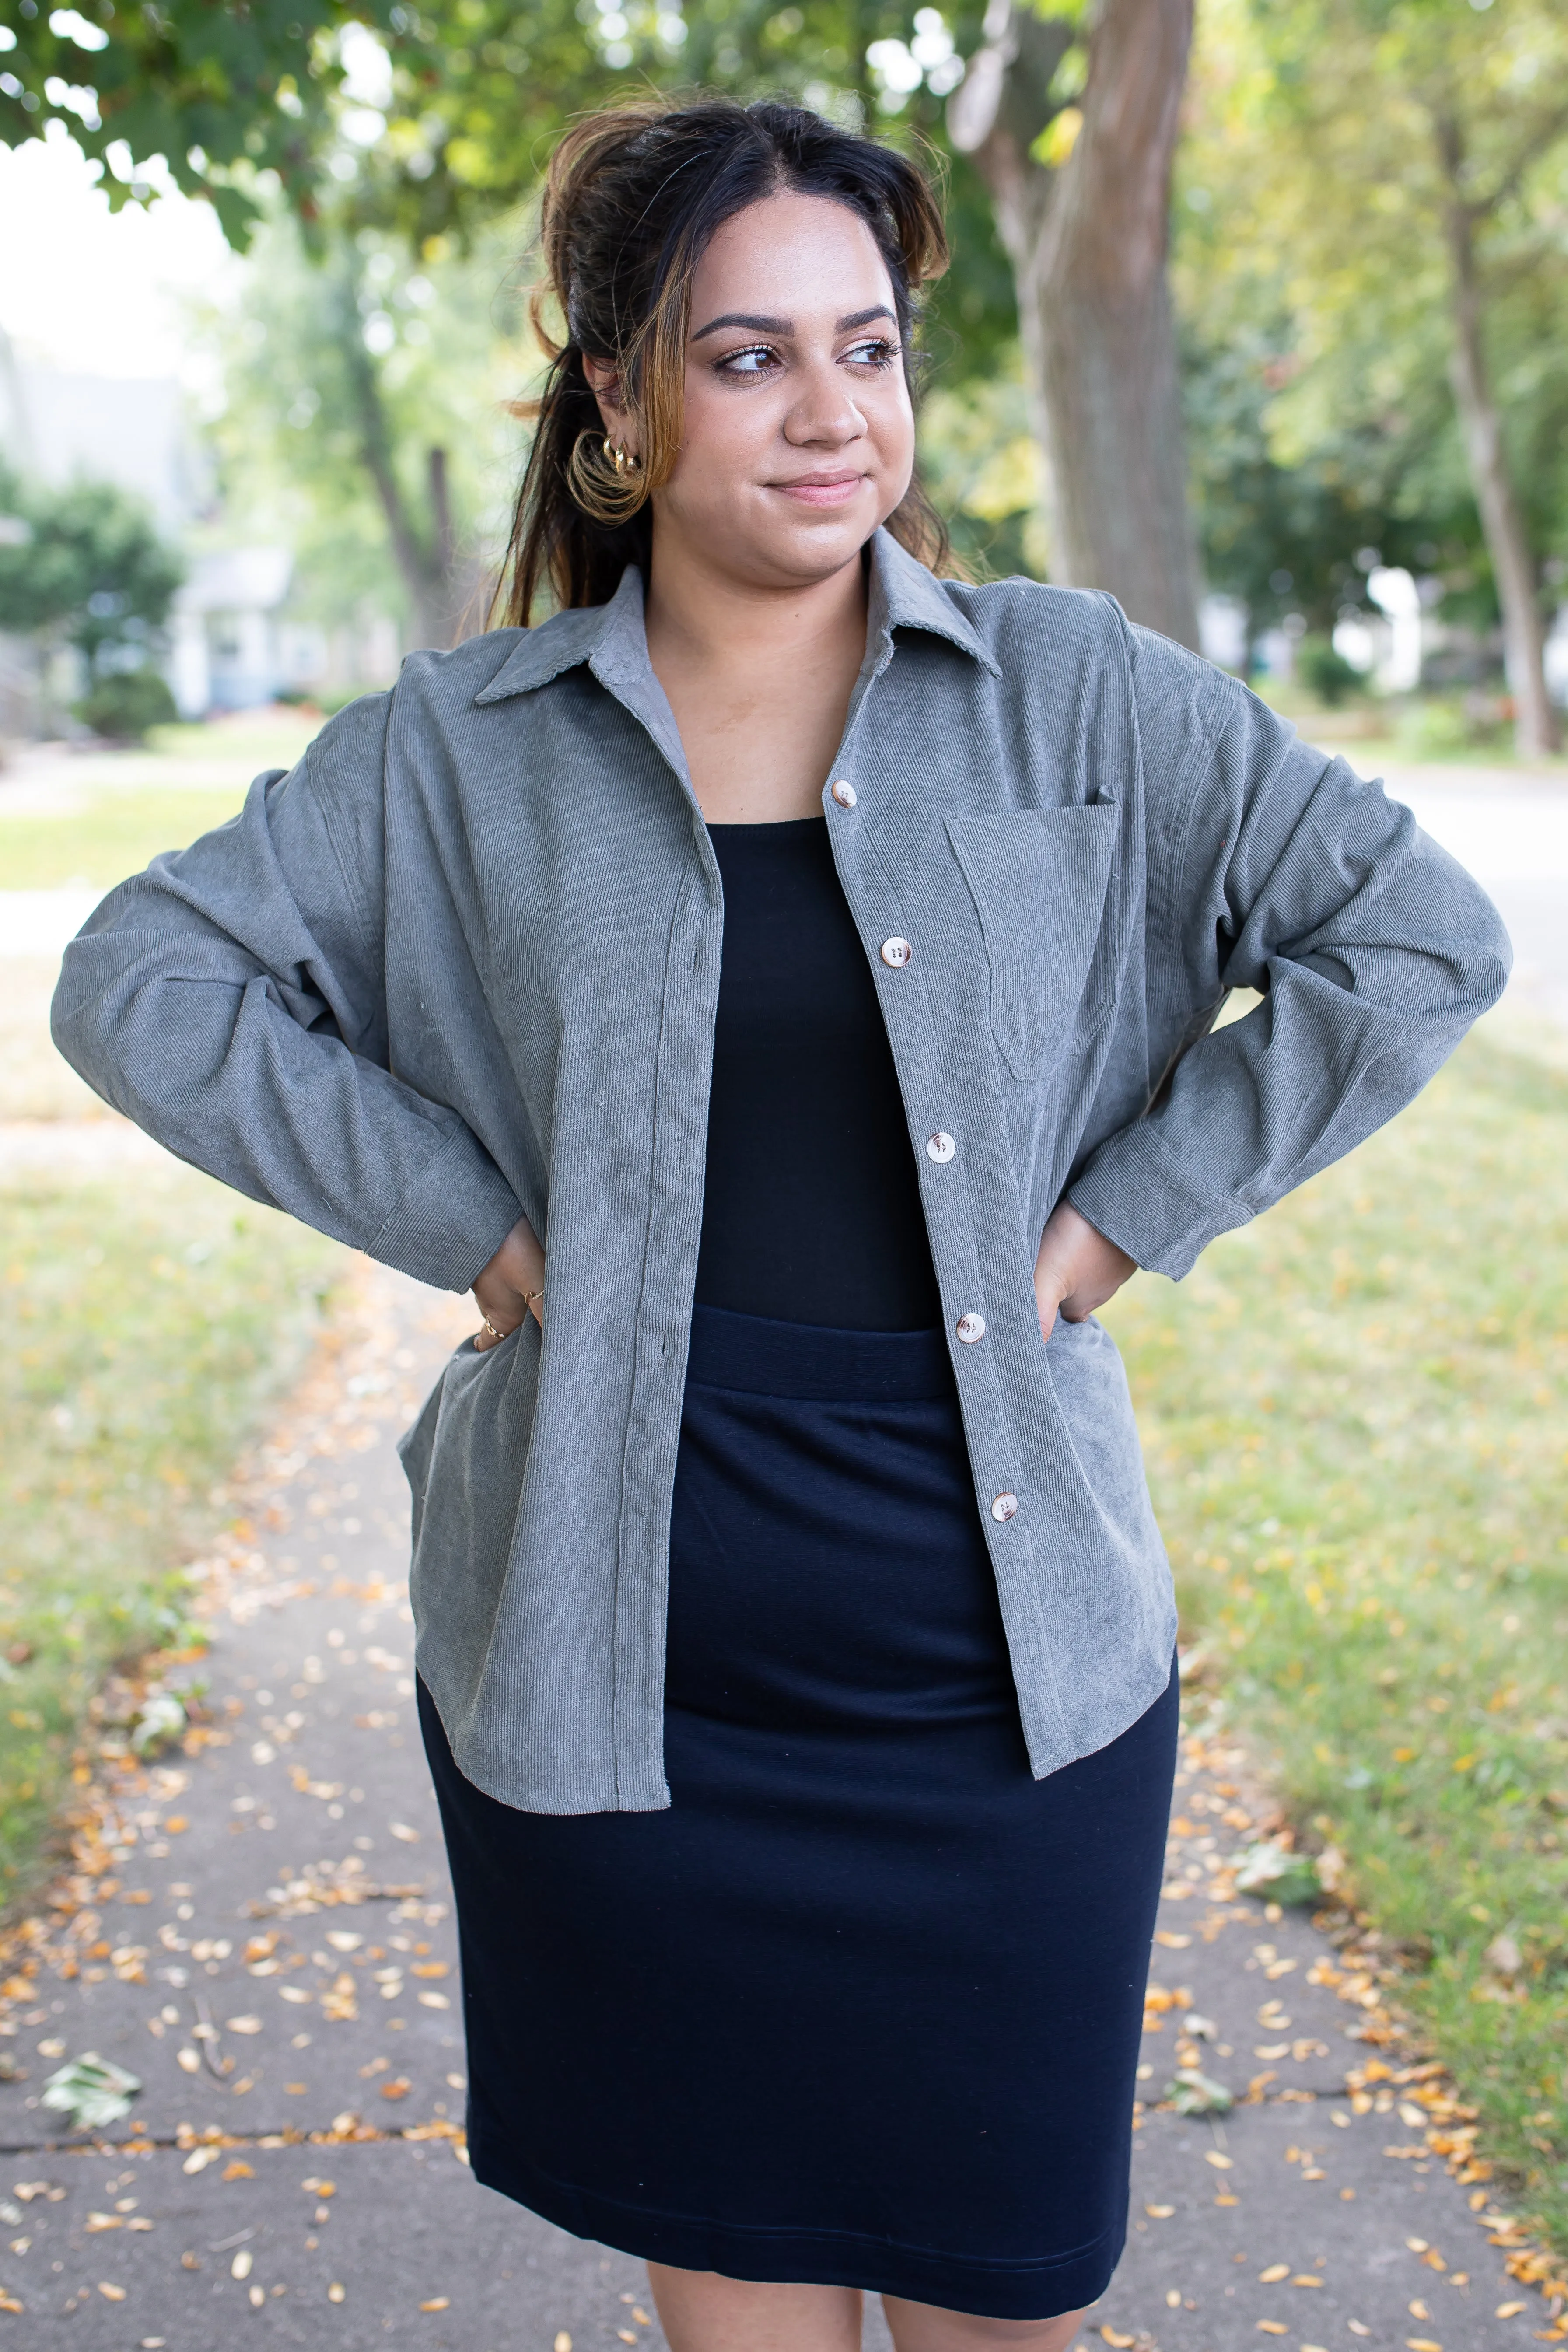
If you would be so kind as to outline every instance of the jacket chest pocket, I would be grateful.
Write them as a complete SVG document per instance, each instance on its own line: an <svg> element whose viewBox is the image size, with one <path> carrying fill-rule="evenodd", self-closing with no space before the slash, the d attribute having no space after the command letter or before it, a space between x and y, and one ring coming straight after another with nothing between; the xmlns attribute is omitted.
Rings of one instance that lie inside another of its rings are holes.
<svg viewBox="0 0 1568 2352"><path fill-rule="evenodd" d="M989 963L991 1019L997 1045L1016 1079L1036 1081L1052 1071L1072 1040L1090 1035L1110 1005L1111 959L1095 957L1104 920L1120 814L1115 803L1039 810L1005 810L948 819L948 835L975 903Z"/></svg>

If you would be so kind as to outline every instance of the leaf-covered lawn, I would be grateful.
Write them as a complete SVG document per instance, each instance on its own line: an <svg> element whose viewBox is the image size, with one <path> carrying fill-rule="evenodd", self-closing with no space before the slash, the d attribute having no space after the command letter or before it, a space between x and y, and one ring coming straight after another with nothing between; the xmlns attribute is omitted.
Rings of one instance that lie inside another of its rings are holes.
<svg viewBox="0 0 1568 2352"><path fill-rule="evenodd" d="M119 1181L67 1186L13 1181L0 1190L0 1485L5 1547L0 1561L0 1908L23 1889L36 1869L89 1696L112 1660L179 1638L186 1590L180 1566L217 1517L213 1491L307 1348L343 1254L332 1244L195 1173L133 1169Z"/></svg>
<svg viewBox="0 0 1568 2352"><path fill-rule="evenodd" d="M1568 2247L1568 1081L1474 1038L1394 1126L1250 1228L1222 1240L1180 1288L1143 1277L1106 1316L1128 1358L1155 1497L1175 1570L1186 1634L1213 1654L1227 1706L1280 1760L1284 1790L1306 1826L1347 1854L1354 1898L1411 1960L1407 1998L1485 2118L1486 2151L1512 2167L1560 2248Z"/></svg>

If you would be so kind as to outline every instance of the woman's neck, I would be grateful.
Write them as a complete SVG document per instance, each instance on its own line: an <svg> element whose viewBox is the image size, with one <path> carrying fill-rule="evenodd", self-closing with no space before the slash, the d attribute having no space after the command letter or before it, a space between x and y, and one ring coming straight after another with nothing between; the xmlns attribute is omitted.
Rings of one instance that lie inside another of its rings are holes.
<svg viewBox="0 0 1568 2352"><path fill-rule="evenodd" d="M719 572L655 530L646 601L646 624L650 658L658 672L661 661L684 670L700 669L716 676L733 669L756 675L807 658L814 666L830 647L841 656L847 642L858 638L855 670L863 653L867 606L866 564L863 553L828 578L805 583L765 584Z"/></svg>
<svg viewBox="0 0 1568 2352"><path fill-rule="evenodd" d="M774 822L817 814L828 768L843 732L849 699L864 657L867 618L866 572L860 558L826 580L779 589L724 579L660 541L656 531L646 611L649 659L674 712L700 804L714 823Z"/></svg>

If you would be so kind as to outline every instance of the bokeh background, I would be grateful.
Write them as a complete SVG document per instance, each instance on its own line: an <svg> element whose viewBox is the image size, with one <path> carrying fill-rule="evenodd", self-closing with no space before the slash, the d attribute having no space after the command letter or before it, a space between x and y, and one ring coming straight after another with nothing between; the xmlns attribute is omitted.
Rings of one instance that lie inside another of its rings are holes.
<svg viewBox="0 0 1568 2352"><path fill-rule="evenodd" d="M783 92L922 152L946 179L955 258L925 321L921 466L969 567L1113 589L1131 611L1243 675L1312 739L1386 780L1497 893L1521 950L1510 996L1404 1120L1252 1230L1225 1238L1182 1288L1141 1277L1108 1315L1128 1357L1182 1597L1191 1717L1240 1728L1277 1779L1291 1843L1398 1967L1403 1998L1479 2116L1483 2170L1568 2255L1568 771L1559 754L1568 684L1568 21L1558 0L997 0L977 8L773 0L263 0L229 11L195 0L0 0L0 1224L5 1551L0 1562L0 1888L14 1916L50 1867L61 1810L102 1726L107 1671L136 1662L142 1703L177 1682L192 1705L189 1563L225 1523L229 1468L331 1314L344 1254L174 1164L94 1100L51 1052L45 1013L62 942L114 879L228 815L257 771L286 767L333 709L393 681L402 653L481 627L541 361L529 322L531 211L552 134L582 108L656 87Z"/></svg>

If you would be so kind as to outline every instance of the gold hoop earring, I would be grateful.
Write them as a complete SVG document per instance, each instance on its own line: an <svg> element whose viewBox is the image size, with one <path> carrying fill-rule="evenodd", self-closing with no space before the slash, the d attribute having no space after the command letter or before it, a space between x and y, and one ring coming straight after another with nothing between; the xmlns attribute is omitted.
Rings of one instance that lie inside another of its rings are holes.
<svg viewBox="0 0 1568 2352"><path fill-rule="evenodd" d="M605 458L613 465L617 477L624 479L627 475L634 475L641 470L642 461L639 456L627 451L624 445L614 444L606 434L603 443L603 451Z"/></svg>

